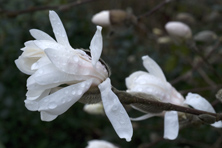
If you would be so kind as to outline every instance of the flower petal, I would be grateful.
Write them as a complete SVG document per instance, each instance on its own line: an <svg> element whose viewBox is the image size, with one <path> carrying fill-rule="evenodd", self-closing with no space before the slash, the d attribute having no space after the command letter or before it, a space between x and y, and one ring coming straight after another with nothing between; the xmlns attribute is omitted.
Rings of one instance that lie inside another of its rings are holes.
<svg viewBox="0 0 222 148"><path fill-rule="evenodd" d="M197 94L192 93L188 93L187 97L186 95L186 101L185 99L184 103L189 105L196 109L205 111L213 113L216 113L213 107L212 106L206 99L201 96ZM222 128L222 123L221 121L217 121L219 122L215 122L214 124L210 124L213 126L218 128Z"/></svg>
<svg viewBox="0 0 222 148"><path fill-rule="evenodd" d="M36 29L32 29L31 28L30 33L36 40L49 40L55 42L55 40L50 36L46 33L40 30Z"/></svg>
<svg viewBox="0 0 222 148"><path fill-rule="evenodd" d="M102 48L103 44L101 31L102 29L102 27L98 26L97 25L97 30L92 39L90 45L90 47L89 47L91 51L92 63L94 67L95 67L95 66L97 62L100 58L102 52Z"/></svg>
<svg viewBox="0 0 222 148"><path fill-rule="evenodd" d="M117 96L112 92L111 87L110 79L108 78L98 86L100 90L101 94L101 96L105 112L111 123L114 129L120 138L124 138L128 141L131 141L132 133L133 135L133 130L131 122L129 117L127 113L122 105L119 100Z"/></svg>
<svg viewBox="0 0 222 148"><path fill-rule="evenodd" d="M90 78L89 80L69 86L59 90L56 92L44 98L39 101L39 107L38 111L43 112L41 116L41 119L44 121L50 121L56 118L55 116L57 116L63 113L68 110L71 106L81 98L84 93L88 90L92 83L92 81ZM47 118L48 117L50 118ZM54 118L51 118L52 117Z"/></svg>
<svg viewBox="0 0 222 148"><path fill-rule="evenodd" d="M57 42L67 47L71 47L70 46L66 32L64 27L59 17L55 11L49 11L49 16L50 20L53 30L54 33L56 38Z"/></svg>
<svg viewBox="0 0 222 148"><path fill-rule="evenodd" d="M53 64L60 70L66 73L70 74L79 75L92 76L101 80L102 81L106 76L107 78L107 71L106 73L103 71L98 71L93 67L91 63L83 59L77 55L74 51L66 50L57 50L48 48L48 49L45 50L45 52Z"/></svg>
<svg viewBox="0 0 222 148"><path fill-rule="evenodd" d="M34 62L36 62L36 60L34 59L24 58L23 56L19 56L19 58L15 60L15 63L18 69L22 72L28 75L30 75L34 73L36 71L31 70L31 67Z"/></svg>
<svg viewBox="0 0 222 148"><path fill-rule="evenodd" d="M179 129L178 114L176 111L168 111L165 113L164 120L164 138L167 139L174 140L178 135Z"/></svg>
<svg viewBox="0 0 222 148"><path fill-rule="evenodd" d="M143 61L143 64L144 66L150 74L159 78L163 80L163 81L167 81L166 80L165 76L162 70L158 64L152 59L147 55L142 57Z"/></svg>
<svg viewBox="0 0 222 148"><path fill-rule="evenodd" d="M54 42L47 40L35 40L34 42L36 45L37 46L43 50L47 49L48 48L57 49L58 50L62 49L65 50L65 46L62 45L56 42Z"/></svg>
<svg viewBox="0 0 222 148"><path fill-rule="evenodd" d="M44 56L41 58L31 66L32 71L33 70L37 70L46 65L50 64L51 62L48 58L47 56Z"/></svg>

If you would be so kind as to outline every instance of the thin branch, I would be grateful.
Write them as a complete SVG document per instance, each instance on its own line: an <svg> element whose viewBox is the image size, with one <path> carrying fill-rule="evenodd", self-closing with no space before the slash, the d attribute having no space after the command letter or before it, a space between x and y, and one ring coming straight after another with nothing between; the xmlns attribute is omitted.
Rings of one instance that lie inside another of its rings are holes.
<svg viewBox="0 0 222 148"><path fill-rule="evenodd" d="M172 81L170 83L173 85L181 81L186 80L191 77L193 72L198 69L198 68L204 64L204 62L205 61L201 60L199 61L193 66L191 70L188 71L184 74L176 78ZM208 59L218 50L216 50L219 46L221 43L221 41L218 41L214 46L212 50L206 55L204 59Z"/></svg>
<svg viewBox="0 0 222 148"><path fill-rule="evenodd" d="M2 10L1 9L1 14L6 15L8 17L15 17L22 14L30 13L38 11L49 10L58 10L65 11L75 6L90 2L95 1L97 0L77 0L77 1L66 4L61 5L49 6L43 6L35 7L31 7L27 9L14 11Z"/></svg>
<svg viewBox="0 0 222 148"><path fill-rule="evenodd" d="M121 103L128 105L136 103L137 104L141 104L154 107L167 111L173 111L171 110L177 111L194 115L209 115L214 117L216 121L222 120L222 113L212 113L204 111L198 110L191 108L186 107L172 104L170 103L166 103L158 101L154 101L157 100L154 96L150 96L150 98L148 99L144 99L144 98L133 95L130 94L124 91L117 90L116 88L113 88L114 93L118 96Z"/></svg>
<svg viewBox="0 0 222 148"><path fill-rule="evenodd" d="M138 19L139 20L146 17L150 16L152 14L157 11L168 3L174 0L163 0L162 2L149 11L145 13L140 15L137 17Z"/></svg>

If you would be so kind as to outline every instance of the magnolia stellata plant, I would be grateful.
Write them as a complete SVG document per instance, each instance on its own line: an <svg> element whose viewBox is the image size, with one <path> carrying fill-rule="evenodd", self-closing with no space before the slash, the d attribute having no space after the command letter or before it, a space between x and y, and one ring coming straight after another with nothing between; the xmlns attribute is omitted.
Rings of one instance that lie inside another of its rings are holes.
<svg viewBox="0 0 222 148"><path fill-rule="evenodd" d="M176 139L179 130L177 106L172 109L173 104L186 107L179 107L180 111L188 111L187 104L197 109L203 110L209 112L201 112L195 111L198 115L207 114L210 112L216 113L211 105L203 98L197 95L192 94L188 94L186 100L167 81L161 69L156 62L147 56L143 57L145 68L150 72L135 72L126 79L127 91L119 91L111 85L109 68L102 59L100 59L103 44L101 31L101 27L97 25L97 30L91 41L89 50L77 49L72 48L70 44L64 27L59 17L54 11L49 11L49 17L56 40L44 32L36 29L31 29L30 33L36 39L25 42L25 47L21 49L23 52L15 62L20 71L31 76L27 80L27 90L25 104L26 108L31 111L39 111L41 116L41 120L46 121L52 121L65 112L76 102L88 104L100 103L100 110L102 105L105 113L119 137L130 141L133 133L132 125L129 117L122 104L130 104L136 109L148 114L132 120L136 120L145 119L152 116L160 116L164 115L165 119L165 128L164 137L170 139ZM218 122L211 125L221 128L221 121L222 117L218 118L215 114L211 114ZM198 98L194 102L194 98ZM168 107L170 104L170 110Z"/></svg>
<svg viewBox="0 0 222 148"><path fill-rule="evenodd" d="M44 121L52 121L71 107L75 102L79 101L85 103L97 103L102 101L104 108L106 114L120 138L124 138L128 141L130 141L133 133L132 126L128 115L118 98L111 90L111 83L109 77L109 70L100 59L100 57L102 50L102 42L101 27L97 25L97 30L90 44L90 53L80 49L71 48L65 30L61 21L57 14L53 11L49 11L49 17L56 39L56 41L47 34L39 30L35 29L30 30L31 35L35 38L35 40L26 42L25 47L21 49L23 53L15 62L18 68L23 72L31 76L27 79L27 87L28 91L26 95L25 105L28 110L35 111L39 111L41 115L41 119ZM95 98L89 100L87 96L83 95L88 91L97 87L100 91L101 97ZM64 84L68 86L61 88L60 86Z"/></svg>

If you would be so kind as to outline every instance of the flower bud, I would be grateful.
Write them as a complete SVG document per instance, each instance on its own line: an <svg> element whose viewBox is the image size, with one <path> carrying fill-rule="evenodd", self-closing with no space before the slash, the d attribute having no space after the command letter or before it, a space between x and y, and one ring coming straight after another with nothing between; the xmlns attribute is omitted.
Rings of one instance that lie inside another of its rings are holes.
<svg viewBox="0 0 222 148"><path fill-rule="evenodd" d="M88 142L88 146L85 148L119 148L115 146L111 143L103 140L102 140L92 140Z"/></svg>
<svg viewBox="0 0 222 148"><path fill-rule="evenodd" d="M179 21L189 24L194 24L195 23L195 19L194 18L191 14L183 12L182 13L178 13L176 16L176 20Z"/></svg>
<svg viewBox="0 0 222 148"><path fill-rule="evenodd" d="M101 114L104 115L105 114L104 111L102 103L100 102L101 103L91 104L86 104L83 109L84 111L90 114L97 115Z"/></svg>
<svg viewBox="0 0 222 148"><path fill-rule="evenodd" d="M204 42L209 43L215 40L216 38L217 40L217 36L213 31L207 30L203 30L205 31L202 31L198 33L194 36L194 40L200 42Z"/></svg>
<svg viewBox="0 0 222 148"><path fill-rule="evenodd" d="M122 10L105 10L98 13L93 16L92 21L94 24L99 25L104 27L104 26L121 27L129 27L136 24L137 22L137 17L132 14Z"/></svg>
<svg viewBox="0 0 222 148"><path fill-rule="evenodd" d="M168 22L165 26L165 28L172 38L187 39L191 38L192 37L192 33L191 30L188 25L185 24L181 22L177 22L176 21L172 22Z"/></svg>

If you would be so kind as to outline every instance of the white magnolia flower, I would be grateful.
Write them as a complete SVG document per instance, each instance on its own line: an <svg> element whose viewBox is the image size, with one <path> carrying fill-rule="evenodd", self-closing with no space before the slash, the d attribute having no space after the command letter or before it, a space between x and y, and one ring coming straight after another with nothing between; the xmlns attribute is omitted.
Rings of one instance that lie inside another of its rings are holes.
<svg viewBox="0 0 222 148"><path fill-rule="evenodd" d="M58 15L54 11L50 11L49 16L50 20L56 40L52 38L47 34L39 30L35 29L30 30L31 34L36 40L26 42L22 54L15 62L18 68L23 72L31 75L27 81L27 87L28 91L26 95L25 105L28 110L35 111L39 111L41 115L41 119L44 121L51 121L66 111L76 102L92 87L99 87L101 93L101 97L105 112L120 138L124 138L128 141L130 141L132 136L132 126L128 115L116 95L111 91L111 84L106 67L99 61L102 50L102 42L101 27L97 25L97 30L90 44L91 56L81 49L75 49L70 46L66 32ZM67 86L60 89L60 85ZM95 103L101 101L95 99Z"/></svg>
<svg viewBox="0 0 222 148"><path fill-rule="evenodd" d="M165 26L166 31L170 34L169 35L175 39L188 39L192 37L192 32L189 26L181 22L173 21L172 22L168 22Z"/></svg>
<svg viewBox="0 0 222 148"><path fill-rule="evenodd" d="M103 140L92 140L88 142L88 146L85 148L119 148L117 147L111 143Z"/></svg>
<svg viewBox="0 0 222 148"><path fill-rule="evenodd" d="M186 98L186 101L183 97L166 79L164 74L162 70L154 60L153 60L148 56L144 56L142 57L143 61L143 64L146 69L148 72L139 71L132 74L127 78L126 79L126 85L128 89L127 92L132 93L141 93L150 94L160 99L161 100L157 100L160 101L167 103L171 103L177 105L186 106L186 104L191 106L197 109L215 113L214 109L213 108L209 102L205 99L196 94L189 93ZM148 112L142 108L139 107L135 105L132 106L139 111L146 112L147 114L141 117L135 118L131 120L137 121L146 119L155 116L160 116L164 115L164 138L173 140L177 137L179 130L178 114L176 111L156 112L158 113L152 112ZM220 121L213 124L211 125L217 127L222 127L222 122Z"/></svg>

